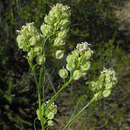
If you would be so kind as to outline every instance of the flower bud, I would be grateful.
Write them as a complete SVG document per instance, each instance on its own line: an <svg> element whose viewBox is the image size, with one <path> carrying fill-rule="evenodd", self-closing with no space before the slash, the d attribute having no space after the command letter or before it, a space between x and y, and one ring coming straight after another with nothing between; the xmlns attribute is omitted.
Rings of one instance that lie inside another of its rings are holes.
<svg viewBox="0 0 130 130"><path fill-rule="evenodd" d="M81 76L81 74L80 70L75 70L73 73L73 78L74 80L78 80Z"/></svg>
<svg viewBox="0 0 130 130"><path fill-rule="evenodd" d="M67 26L71 23L70 22L68 19L62 19L64 20L60 20L62 21L58 24L62 24L61 25L66 27Z"/></svg>
<svg viewBox="0 0 130 130"><path fill-rule="evenodd" d="M79 52L76 50L75 50L72 52L73 58L78 58L79 56Z"/></svg>
<svg viewBox="0 0 130 130"><path fill-rule="evenodd" d="M45 56L43 55L39 55L41 56L37 56L36 60L37 64L42 65L45 61Z"/></svg>
<svg viewBox="0 0 130 130"><path fill-rule="evenodd" d="M57 37L54 41L54 46L60 46L65 45L65 42L59 37Z"/></svg>
<svg viewBox="0 0 130 130"><path fill-rule="evenodd" d="M20 49L24 49L25 39L23 35L18 35L16 41L17 39L18 45L18 46Z"/></svg>
<svg viewBox="0 0 130 130"><path fill-rule="evenodd" d="M92 57L93 51L90 49L89 49L85 52L86 60L90 59L91 55Z"/></svg>
<svg viewBox="0 0 130 130"><path fill-rule="evenodd" d="M45 36L49 35L49 31L51 30L49 26L45 24L42 24L40 30L41 28L41 31L44 35Z"/></svg>
<svg viewBox="0 0 130 130"><path fill-rule="evenodd" d="M67 78L68 74L68 71L64 68L62 69L60 69L59 74L60 77L64 79Z"/></svg>
<svg viewBox="0 0 130 130"><path fill-rule="evenodd" d="M31 46L34 46L35 45L37 41L36 37L32 36L34 37L31 37L29 41Z"/></svg>
<svg viewBox="0 0 130 130"><path fill-rule="evenodd" d="M49 119L53 119L55 114L56 113L50 112L47 114L47 118Z"/></svg>
<svg viewBox="0 0 130 130"><path fill-rule="evenodd" d="M66 59L67 63L71 63L74 62L74 58L73 55L68 55Z"/></svg>
<svg viewBox="0 0 130 130"><path fill-rule="evenodd" d="M63 38L65 38L67 35L67 31L65 29L64 31L60 31L58 34L58 37Z"/></svg>
<svg viewBox="0 0 130 130"><path fill-rule="evenodd" d="M71 72L72 71L75 69L75 63L71 62L73 63L70 63L66 65L66 69Z"/></svg>
<svg viewBox="0 0 130 130"><path fill-rule="evenodd" d="M106 90L107 89L111 89L113 85L113 83L111 82L107 83L105 85Z"/></svg>
<svg viewBox="0 0 130 130"><path fill-rule="evenodd" d="M42 47L38 46L37 46L35 47L34 48L34 54L35 52L37 56L38 55L42 53Z"/></svg>
<svg viewBox="0 0 130 130"><path fill-rule="evenodd" d="M105 90L103 92L103 97L107 97L111 94L111 90L109 89Z"/></svg>
<svg viewBox="0 0 130 130"><path fill-rule="evenodd" d="M86 64L81 65L81 70L83 71L85 71L89 70L90 66L91 65L89 61L85 63Z"/></svg>
<svg viewBox="0 0 130 130"><path fill-rule="evenodd" d="M64 51L62 50L57 50L56 53L56 59L60 59L63 58L64 54Z"/></svg>
<svg viewBox="0 0 130 130"><path fill-rule="evenodd" d="M98 82L91 81L90 84L90 88L94 93L96 91L97 83Z"/></svg>
<svg viewBox="0 0 130 130"><path fill-rule="evenodd" d="M46 123L48 123L48 126L53 126L54 124L55 123L51 120L50 120Z"/></svg>
<svg viewBox="0 0 130 130"><path fill-rule="evenodd" d="M43 34L47 37L48 36L52 36L53 34L54 38L53 36L54 42L54 46L61 46L65 45L65 38L66 38L69 27L70 21L69 22L70 15L70 11L68 6L65 6L61 4L55 4L57 5L53 6L48 15L46 15L44 19L44 23L41 26L41 30ZM54 35L57 31L58 33L55 37Z"/></svg>
<svg viewBox="0 0 130 130"><path fill-rule="evenodd" d="M51 23L51 21L50 17L46 15L44 19L44 21L46 24Z"/></svg>
<svg viewBox="0 0 130 130"><path fill-rule="evenodd" d="M28 53L29 60L32 61L35 55L34 50L32 48Z"/></svg>

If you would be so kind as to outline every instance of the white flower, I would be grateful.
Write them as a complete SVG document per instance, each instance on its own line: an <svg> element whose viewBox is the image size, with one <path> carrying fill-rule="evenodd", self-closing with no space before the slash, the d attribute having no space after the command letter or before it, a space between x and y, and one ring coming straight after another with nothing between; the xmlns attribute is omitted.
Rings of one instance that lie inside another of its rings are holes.
<svg viewBox="0 0 130 130"><path fill-rule="evenodd" d="M81 45L79 42L76 47L76 48L81 52L89 49L89 45L91 45L86 42L81 42Z"/></svg>

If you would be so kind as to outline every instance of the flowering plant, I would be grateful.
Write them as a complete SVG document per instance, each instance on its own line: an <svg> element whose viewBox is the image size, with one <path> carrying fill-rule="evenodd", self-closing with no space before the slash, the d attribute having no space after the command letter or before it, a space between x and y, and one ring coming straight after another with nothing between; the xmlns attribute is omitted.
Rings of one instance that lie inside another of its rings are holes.
<svg viewBox="0 0 130 130"><path fill-rule="evenodd" d="M53 6L48 15L45 16L44 21L40 28L41 32L36 28L34 23L29 23L24 26L22 26L21 30L17 31L18 33L17 39L18 47L27 53L27 59L34 76L35 81L38 91L38 108L36 112L41 124L42 130L44 130L49 126L53 126L53 119L55 115L57 112L57 107L54 103L55 100L67 86L74 81L79 79L87 75L87 73L91 66L91 59L93 52L89 46L90 45L86 42L82 42L77 44L76 48L66 57L66 65L59 70L59 75L65 82L61 88L52 96L50 100L46 101L45 100L44 82L45 78L45 68L46 58L51 55L57 59L60 59L64 57L64 47L67 36L68 30L69 32L70 18L71 12L69 7L61 4L55 4L57 5ZM66 130L72 123L80 114L82 112L93 102L102 98L107 97L109 96L113 87L113 85L115 85L117 81L116 79L114 70L108 69L104 69L99 77L96 81L91 81L89 85L90 90L93 92L93 97L73 118L69 120L63 129L64 130ZM36 68L37 64L40 68L39 79L37 76L36 72Z"/></svg>

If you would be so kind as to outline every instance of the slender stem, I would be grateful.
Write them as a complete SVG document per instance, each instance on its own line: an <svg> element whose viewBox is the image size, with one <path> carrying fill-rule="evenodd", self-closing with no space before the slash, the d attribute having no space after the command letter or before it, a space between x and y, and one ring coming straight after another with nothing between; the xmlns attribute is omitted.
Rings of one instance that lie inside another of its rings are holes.
<svg viewBox="0 0 130 130"><path fill-rule="evenodd" d="M41 124L42 130L45 130L44 125L44 124L43 120L40 120Z"/></svg>
<svg viewBox="0 0 130 130"><path fill-rule="evenodd" d="M34 129L36 130L36 122L37 118L35 118L34 121Z"/></svg>
<svg viewBox="0 0 130 130"><path fill-rule="evenodd" d="M39 90L39 84L37 79L35 70L35 66L32 65L31 60L30 62L28 58L28 62L31 68L31 70L33 73L34 78L36 86L37 86L38 92ZM39 91L38 93L38 98L39 108L41 105L41 99L40 96L41 98Z"/></svg>
<svg viewBox="0 0 130 130"><path fill-rule="evenodd" d="M31 70L33 73L34 78L36 86L37 86L38 92L38 102L40 115L43 115L41 113L41 98L40 91L41 81L42 73L43 69L40 70L40 72L39 83L36 76L35 68L36 67L32 65L31 61L28 60L28 62L31 68ZM42 130L45 130L44 125L43 117L41 116L40 116L40 120L42 128Z"/></svg>
<svg viewBox="0 0 130 130"><path fill-rule="evenodd" d="M44 64L43 64L40 69L39 79L38 86L38 95L40 95L40 101L41 99L41 86L43 82L42 83L42 79L44 68ZM42 130L45 130L44 125L44 117L42 116L41 103L39 105L40 119L41 124L42 128ZM44 89L43 87L42 89ZM44 97L44 94L43 95ZM44 108L43 107L43 109L44 109Z"/></svg>
<svg viewBox="0 0 130 130"><path fill-rule="evenodd" d="M80 97L77 102L76 106L75 106L71 116L69 120L68 119L68 123L73 117L75 115L79 105L81 101L84 97L84 95Z"/></svg>
<svg viewBox="0 0 130 130"><path fill-rule="evenodd" d="M33 66L33 63L32 65L31 60L30 62L28 58L28 62L30 66L31 70L33 74L36 86L38 86L38 83L35 71L35 66Z"/></svg>
<svg viewBox="0 0 130 130"><path fill-rule="evenodd" d="M40 96L40 101L41 99L41 91L42 79L43 71L44 67L43 69L44 65L42 65L40 69L39 79L38 86L38 93ZM39 108L41 105L41 101L39 105L40 105Z"/></svg>
<svg viewBox="0 0 130 130"><path fill-rule="evenodd" d="M95 99L93 98L88 102L89 103L85 105L73 118L69 121L67 123L63 129L63 130L67 130L67 128L71 126L72 122L84 111L87 107L95 101Z"/></svg>
<svg viewBox="0 0 130 130"><path fill-rule="evenodd" d="M47 108L45 109L49 109L48 108L54 101L60 94L72 81L73 79L71 76L69 80L68 81L68 82L65 83L56 93L50 100L48 103Z"/></svg>

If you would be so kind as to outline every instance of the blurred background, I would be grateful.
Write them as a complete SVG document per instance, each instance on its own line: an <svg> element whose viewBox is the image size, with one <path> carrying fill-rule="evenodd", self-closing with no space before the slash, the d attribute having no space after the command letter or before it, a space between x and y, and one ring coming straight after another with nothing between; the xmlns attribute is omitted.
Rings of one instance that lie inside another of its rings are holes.
<svg viewBox="0 0 130 130"><path fill-rule="evenodd" d="M17 47L16 38L17 35L16 30L20 29L25 23L34 22L38 29L43 22L44 18L54 4L59 3L70 6L72 11L70 32L68 34L67 45L65 46L67 55L76 45L76 44L83 41L87 41L92 46L90 46L94 53L92 60L92 66L90 71L86 77L74 82L71 86L67 88L56 102L58 106L58 113L54 119L55 125L49 130L61 130L75 108L75 104L77 104L77 111L79 110L90 100L91 94L88 88L88 82L97 78L104 67L111 67L115 69L118 79L118 83L113 90L111 95L107 98L98 101L90 106L78 120L76 120L70 129L75 130L130 130L130 1L128 0L57 0L1 0L0 3L0 130L34 130L34 121L36 117L37 101L37 92L33 77L28 64L24 57L25 53ZM58 61L55 59L48 59L46 66L46 73L47 77L46 86L46 99L49 99L58 89L58 85L63 83L58 74L58 70L65 64L65 60ZM37 129L40 130L40 126L39 121L36 120Z"/></svg>

